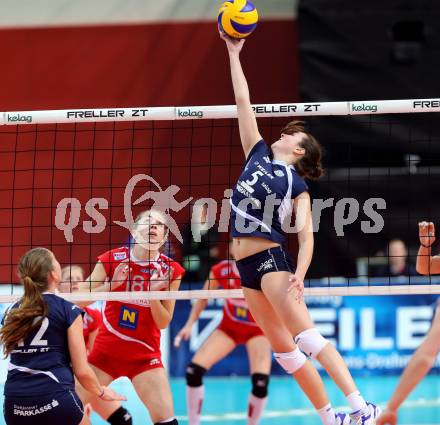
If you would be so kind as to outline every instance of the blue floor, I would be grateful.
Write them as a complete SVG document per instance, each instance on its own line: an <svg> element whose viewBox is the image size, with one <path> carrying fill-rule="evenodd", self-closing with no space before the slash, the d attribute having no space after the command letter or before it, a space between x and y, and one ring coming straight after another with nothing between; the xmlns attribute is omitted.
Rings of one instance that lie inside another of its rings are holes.
<svg viewBox="0 0 440 425"><path fill-rule="evenodd" d="M206 396L203 410L202 423L211 423L215 425L245 425L245 414L248 394L250 387L249 379L243 378L206 378L205 382L206 388ZM275 377L271 379L269 399L261 425L319 425L320 421L310 404L292 379ZM406 425L440 425L440 378L437 374L427 377L412 394L400 412L399 419L399 424ZM366 398L383 406L395 387L398 378L394 376L359 378L355 381ZM123 393L129 398L127 405L134 417L134 425L150 424L146 409L141 404L128 381L120 381L113 384L114 388ZM172 385L176 414L181 424L187 423L185 401L185 384L183 380L173 380ZM333 406L341 409L346 409L345 399L331 381L325 380L326 384ZM106 423L97 417L93 417L92 423L97 425Z"/></svg>

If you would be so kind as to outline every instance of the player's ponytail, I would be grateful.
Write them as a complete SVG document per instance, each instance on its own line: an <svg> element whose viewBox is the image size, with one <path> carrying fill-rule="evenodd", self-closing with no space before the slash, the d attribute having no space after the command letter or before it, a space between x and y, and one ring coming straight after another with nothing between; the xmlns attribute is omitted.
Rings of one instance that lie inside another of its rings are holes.
<svg viewBox="0 0 440 425"><path fill-rule="evenodd" d="M48 312L47 305L43 298L42 293L48 289L48 275L53 269L53 254L48 250L44 248L34 248L22 256L17 267L18 274L24 286L24 294L19 303L21 304L16 308L12 308L5 314L4 325L0 331L0 340L3 345L3 349L5 356L11 353L18 343L25 339L33 329L39 326Z"/></svg>
<svg viewBox="0 0 440 425"><path fill-rule="evenodd" d="M321 162L322 154L322 149L320 144L311 134L306 131L304 122L300 121L292 121L285 126L281 131L282 134L287 134L291 135L295 133L300 132L304 134L304 137L299 145L305 149L305 154L295 164L295 168L300 176L313 180L319 179L324 173Z"/></svg>

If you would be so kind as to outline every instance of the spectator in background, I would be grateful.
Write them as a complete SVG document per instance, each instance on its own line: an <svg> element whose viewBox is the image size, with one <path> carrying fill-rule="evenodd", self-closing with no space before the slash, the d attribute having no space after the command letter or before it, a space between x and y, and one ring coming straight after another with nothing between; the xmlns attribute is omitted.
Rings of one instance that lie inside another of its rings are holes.
<svg viewBox="0 0 440 425"><path fill-rule="evenodd" d="M217 244L219 237L216 225L210 227L208 216L208 205L206 204L193 204L191 210L191 221L183 230L182 264L186 271L184 278L184 282L204 282L208 277L210 268L218 261L219 251Z"/></svg>
<svg viewBox="0 0 440 425"><path fill-rule="evenodd" d="M392 277L403 276L412 276L417 275L415 267L409 262L408 255L408 250L404 242L399 239L392 239L388 245L385 259L388 263L376 268L373 272L373 276L383 277L388 276Z"/></svg>

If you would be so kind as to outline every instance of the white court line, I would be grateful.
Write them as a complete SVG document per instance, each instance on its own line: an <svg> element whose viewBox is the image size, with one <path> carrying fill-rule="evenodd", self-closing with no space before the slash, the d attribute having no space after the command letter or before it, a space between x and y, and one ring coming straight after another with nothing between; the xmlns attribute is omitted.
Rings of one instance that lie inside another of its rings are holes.
<svg viewBox="0 0 440 425"><path fill-rule="evenodd" d="M275 411L267 411L263 413L262 418L298 417L300 417L316 415L316 411L311 408L304 408L302 409L291 409ZM202 415L201 418L202 423L205 422L233 421L234 420L245 420L247 416L246 412L238 412L234 413L215 414L207 415ZM401 409L416 408L425 408L440 407L440 398L428 400L421 397L420 399L408 401L402 405ZM340 406L334 408L336 412L347 411L347 406ZM186 421L188 420L187 416L177 416L176 418L180 421ZM387 403L380 403L380 407L383 408ZM439 425L437 424L413 424L416 425ZM401 424L404 425L414 425L412 424Z"/></svg>

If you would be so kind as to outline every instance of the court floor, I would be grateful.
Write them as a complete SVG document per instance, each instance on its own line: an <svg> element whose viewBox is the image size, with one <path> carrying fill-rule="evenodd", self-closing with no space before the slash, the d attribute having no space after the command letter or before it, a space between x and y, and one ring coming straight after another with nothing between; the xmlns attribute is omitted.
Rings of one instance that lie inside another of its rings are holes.
<svg viewBox="0 0 440 425"><path fill-rule="evenodd" d="M245 413L250 384L249 378L205 378L206 397L203 409L202 423L217 425L242 425L246 423ZM268 404L261 425L319 425L320 421L306 398L292 379L275 377L271 380ZM407 402L401 410L399 424L406 425L440 425L440 380L438 375L431 375L426 378L412 394ZM395 387L398 378L394 376L373 376L366 378L358 378L356 382L367 399L383 406ZM135 425L142 425L150 423L146 410L141 404L128 381L122 380L112 384L116 389L124 394L129 398L128 407L133 414ZM187 423L185 403L185 381L180 379L171 381L177 415L180 423ZM346 409L345 399L331 382L326 379L325 383L333 405L342 409ZM92 423L97 425L106 423L99 418L94 417Z"/></svg>

